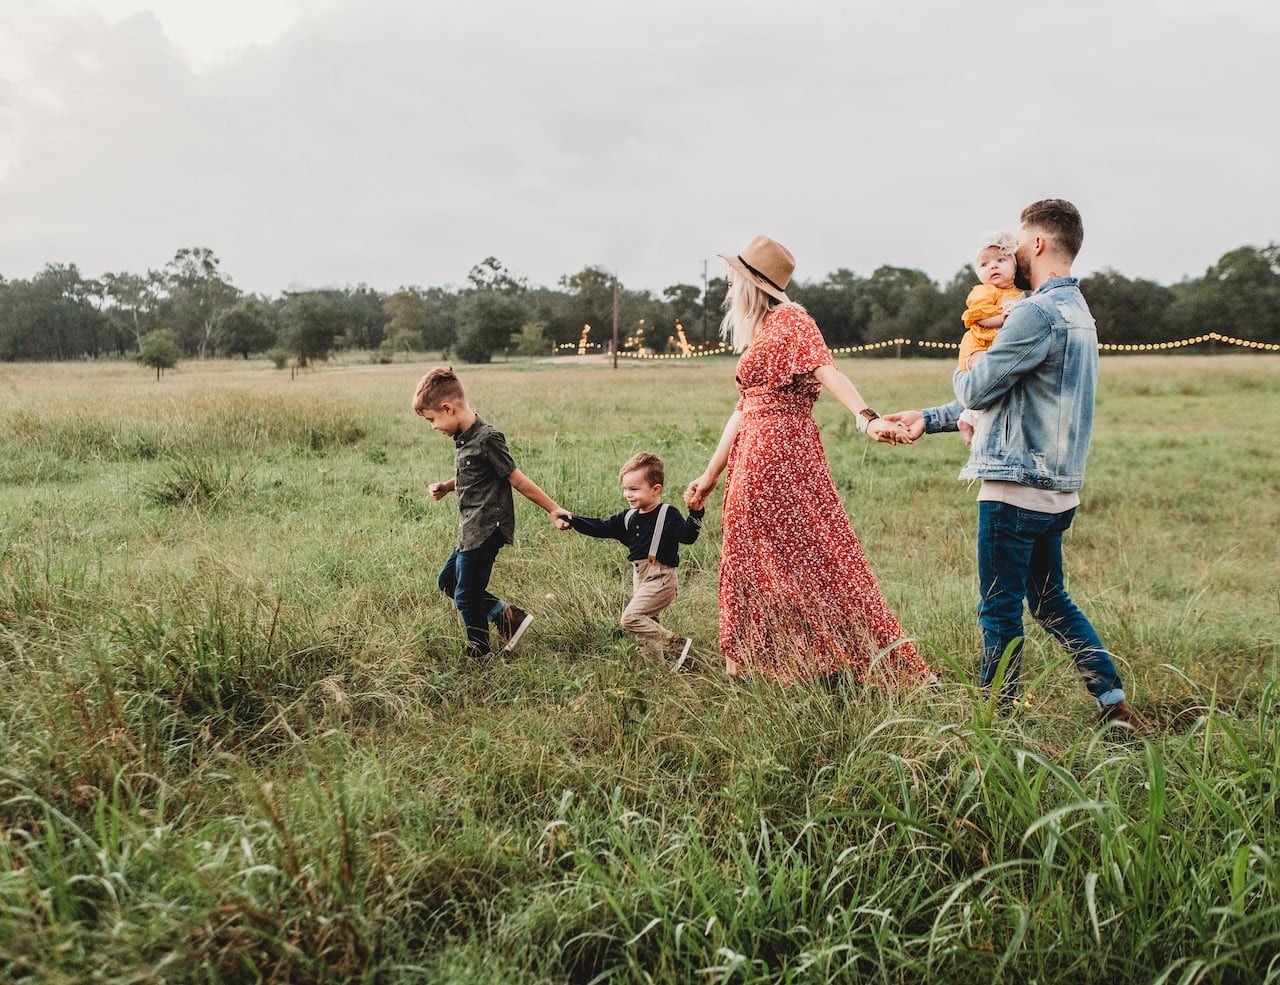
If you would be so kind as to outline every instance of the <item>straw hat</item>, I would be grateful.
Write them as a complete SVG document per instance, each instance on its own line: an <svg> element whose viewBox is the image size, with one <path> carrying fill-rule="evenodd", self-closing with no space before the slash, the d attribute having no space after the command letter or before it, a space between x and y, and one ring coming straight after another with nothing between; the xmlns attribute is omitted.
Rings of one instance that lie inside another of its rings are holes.
<svg viewBox="0 0 1280 985"><path fill-rule="evenodd" d="M785 289L795 269L795 260L791 252L771 238L761 235L754 238L749 245L736 255L719 254L738 274L748 279L768 295L782 302L789 301Z"/></svg>

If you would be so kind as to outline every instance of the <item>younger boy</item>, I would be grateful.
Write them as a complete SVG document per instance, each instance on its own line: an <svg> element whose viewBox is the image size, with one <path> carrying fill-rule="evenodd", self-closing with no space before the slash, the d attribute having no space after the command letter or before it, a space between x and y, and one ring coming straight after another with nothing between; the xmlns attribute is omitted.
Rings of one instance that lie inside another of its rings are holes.
<svg viewBox="0 0 1280 985"><path fill-rule="evenodd" d="M562 511L559 516L576 530L589 536L617 540L627 545L629 559L633 565L633 596L621 615L620 626L637 637L642 657L651 662L660 662L666 653L674 657L674 669L681 670L686 664L691 646L691 638L676 636L659 623L660 614L675 600L677 592L678 544L692 544L698 539L705 509L690 509L687 521L676 508L660 503L664 480L664 466L661 459L651 453L638 453L625 462L619 473L623 496L630 508L604 519L576 516Z"/></svg>
<svg viewBox="0 0 1280 985"><path fill-rule="evenodd" d="M966 330L960 345L959 369L968 371L971 360L990 348L1011 307L1024 297L1022 292L1014 286L1016 237L1009 232L991 232L980 238L974 266L979 280L968 295L962 320ZM958 427L968 444L980 417L978 411L966 410L959 416Z"/></svg>
<svg viewBox="0 0 1280 985"><path fill-rule="evenodd" d="M563 510L517 468L509 452L504 435L478 417L469 404L463 387L451 368L435 368L418 382L412 404L414 411L428 421L433 429L453 438L455 445L455 477L427 485L430 496L437 501L455 490L459 498L459 540L438 577L438 588L454 600L467 631L466 655L483 665L493 660L488 623L494 623L505 652L512 650L534 618L516 605L501 600L488 591L488 584L499 549L514 542L515 520L512 488L551 515L557 527L568 528L555 517Z"/></svg>

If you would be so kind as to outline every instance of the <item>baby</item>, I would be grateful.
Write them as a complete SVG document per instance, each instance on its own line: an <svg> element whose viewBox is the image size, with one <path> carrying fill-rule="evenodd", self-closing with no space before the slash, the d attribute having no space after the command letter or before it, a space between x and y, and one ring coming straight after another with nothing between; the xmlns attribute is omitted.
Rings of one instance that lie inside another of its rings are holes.
<svg viewBox="0 0 1280 985"><path fill-rule="evenodd" d="M1023 297L1022 292L1014 287L1016 236L1007 232L992 232L981 237L974 266L980 283L971 290L966 301L966 309L962 318L966 331L960 343L959 368L967 372L973 360L991 346L1011 307ZM959 428L967 444L971 442L980 412L966 409L959 419Z"/></svg>

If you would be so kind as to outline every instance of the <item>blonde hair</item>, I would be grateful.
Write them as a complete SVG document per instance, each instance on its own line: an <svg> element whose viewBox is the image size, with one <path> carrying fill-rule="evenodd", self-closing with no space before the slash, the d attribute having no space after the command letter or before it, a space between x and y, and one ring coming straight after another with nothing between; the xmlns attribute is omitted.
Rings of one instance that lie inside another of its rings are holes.
<svg viewBox="0 0 1280 985"><path fill-rule="evenodd" d="M1016 252L1017 238L1013 233L1005 231L989 231L979 237L975 253L975 260L986 248L995 247L1002 255L1014 256Z"/></svg>
<svg viewBox="0 0 1280 985"><path fill-rule="evenodd" d="M451 367L438 367L425 374L415 388L412 404L414 412L420 416L427 410L439 410L444 402L465 403L466 398L463 386Z"/></svg>
<svg viewBox="0 0 1280 985"><path fill-rule="evenodd" d="M765 318L773 308L783 303L767 294L747 278L739 275L733 281L726 295L724 304L726 312L721 324L721 337L738 352L744 351L754 338Z"/></svg>

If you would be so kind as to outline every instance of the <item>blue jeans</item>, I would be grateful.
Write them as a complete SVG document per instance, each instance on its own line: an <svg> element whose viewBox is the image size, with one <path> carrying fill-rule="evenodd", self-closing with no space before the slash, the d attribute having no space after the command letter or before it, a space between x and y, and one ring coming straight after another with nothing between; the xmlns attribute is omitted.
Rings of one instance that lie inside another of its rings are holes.
<svg viewBox="0 0 1280 985"><path fill-rule="evenodd" d="M1063 583L1062 535L1071 525L1075 509L1057 514L1041 513L998 502L980 501L977 546L979 583L983 593L977 610L984 639L979 681L984 690L992 687L1005 652L1013 645L1000 694L1001 705L1008 705L1016 695L1024 633L1023 604L1025 598L1033 618L1060 643L1073 660L1091 694L1101 709L1126 699L1115 665L1088 619L1070 599Z"/></svg>
<svg viewBox="0 0 1280 985"><path fill-rule="evenodd" d="M466 551L454 550L438 576L438 588L454 600L466 628L467 640L467 652L471 657L482 658L491 653L489 624L507 605L488 591L488 585L498 553L505 541L497 530L480 547Z"/></svg>

